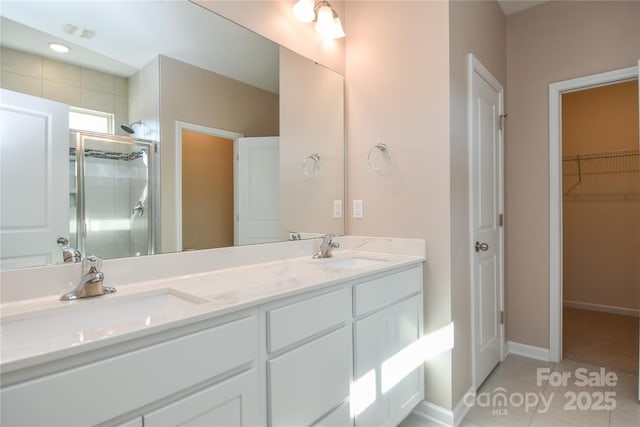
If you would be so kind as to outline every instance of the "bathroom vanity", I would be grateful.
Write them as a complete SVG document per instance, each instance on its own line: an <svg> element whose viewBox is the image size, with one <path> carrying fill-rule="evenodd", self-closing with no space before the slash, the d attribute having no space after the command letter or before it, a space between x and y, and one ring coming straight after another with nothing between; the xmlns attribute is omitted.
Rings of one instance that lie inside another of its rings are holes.
<svg viewBox="0 0 640 427"><path fill-rule="evenodd" d="M311 259L319 240L283 243L208 251L212 266L218 257L237 260L232 268L194 268L195 257L203 261L206 255L174 254L154 258L154 262L175 262L196 273L170 275L150 280L108 282L118 293L79 301L62 302L54 295L9 301L2 304L1 425L97 425L130 426L182 425L257 426L366 426L398 424L423 397L423 370L421 362L397 376L398 358L422 337L422 301L424 240L374 239L348 236L339 238L341 247L331 259ZM3 294L8 296L21 272L2 272ZM105 262L104 273L108 279L110 266L124 276L127 269L116 262L136 263L136 259Z"/></svg>

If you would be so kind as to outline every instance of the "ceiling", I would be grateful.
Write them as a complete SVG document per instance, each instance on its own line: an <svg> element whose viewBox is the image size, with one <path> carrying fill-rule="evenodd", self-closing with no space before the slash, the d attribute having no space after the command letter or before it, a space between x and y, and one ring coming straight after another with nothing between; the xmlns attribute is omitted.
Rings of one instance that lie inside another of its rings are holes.
<svg viewBox="0 0 640 427"><path fill-rule="evenodd" d="M278 93L278 45L187 0L109 1L45 1L3 0L0 12L2 16L0 42L5 46L126 77L130 76L159 55L165 55L264 89L274 93ZM56 41L71 46L71 51L63 56L55 53L48 48L48 43ZM81 37L85 29L85 36L95 32L92 38Z"/></svg>
<svg viewBox="0 0 640 427"><path fill-rule="evenodd" d="M550 0L498 0L498 2L506 16L513 14L532 7L536 6Z"/></svg>
<svg viewBox="0 0 640 427"><path fill-rule="evenodd" d="M38 1L2 0L0 30L0 42L5 46L122 76L129 77L160 54L230 77L275 93L278 89L277 45L266 39L186 0L106 1L42 0ZM505 15L513 14L540 4L545 0L498 0ZM71 52L62 57L50 50L47 45L55 40L71 47ZM92 38L81 38L83 30L96 33ZM69 25L77 27L77 31L69 32Z"/></svg>

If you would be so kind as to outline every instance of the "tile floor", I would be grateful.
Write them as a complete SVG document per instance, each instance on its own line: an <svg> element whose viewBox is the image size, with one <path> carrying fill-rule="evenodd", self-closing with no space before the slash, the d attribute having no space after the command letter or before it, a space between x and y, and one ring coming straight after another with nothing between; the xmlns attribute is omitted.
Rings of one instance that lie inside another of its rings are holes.
<svg viewBox="0 0 640 427"><path fill-rule="evenodd" d="M615 427L640 427L640 404L638 400L638 375L607 370L606 372L615 372L617 379L614 385L583 385L583 377L602 377L599 367L567 360L555 364L513 355L509 355L492 373L478 391L476 406L472 407L460 425L465 427L521 426L536 427L574 426ZM398 427L441 427L441 425L412 414ZM538 380L538 371L542 377L543 371L537 369L545 369L554 378L558 378L562 375L571 375L564 384ZM510 403L501 407L497 398L506 395ZM600 406L604 406L608 403L616 403L613 410L596 409ZM531 404L527 408L527 400Z"/></svg>

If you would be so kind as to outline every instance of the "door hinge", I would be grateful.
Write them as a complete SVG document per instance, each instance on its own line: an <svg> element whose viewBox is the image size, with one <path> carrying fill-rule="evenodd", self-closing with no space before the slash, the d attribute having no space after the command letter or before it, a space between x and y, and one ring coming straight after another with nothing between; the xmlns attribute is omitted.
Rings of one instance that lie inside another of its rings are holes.
<svg viewBox="0 0 640 427"><path fill-rule="evenodd" d="M507 116L508 118L508 114L501 114L503 115L499 115L499 130L501 130L502 131L504 127L504 120Z"/></svg>
<svg viewBox="0 0 640 427"><path fill-rule="evenodd" d="M499 227L503 227L504 223L504 219L503 214L499 214L498 219L498 223Z"/></svg>
<svg viewBox="0 0 640 427"><path fill-rule="evenodd" d="M158 144L154 144L154 153L157 154L158 152Z"/></svg>
<svg viewBox="0 0 640 427"><path fill-rule="evenodd" d="M499 313L500 323L501 325L504 324L504 312L502 309Z"/></svg>

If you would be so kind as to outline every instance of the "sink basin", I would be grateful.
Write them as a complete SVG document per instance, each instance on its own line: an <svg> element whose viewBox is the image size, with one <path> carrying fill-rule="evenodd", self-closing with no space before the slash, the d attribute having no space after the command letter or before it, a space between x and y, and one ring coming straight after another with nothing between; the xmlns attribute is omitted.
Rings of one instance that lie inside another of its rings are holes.
<svg viewBox="0 0 640 427"><path fill-rule="evenodd" d="M128 295L110 295L75 301L71 303L61 303L61 306L49 309L3 317L0 324L0 332L3 361L22 348L32 350L36 347L48 351L71 346L111 336L115 334L156 324L170 315L178 315L186 309L206 301L168 288L154 291Z"/></svg>
<svg viewBox="0 0 640 427"><path fill-rule="evenodd" d="M375 258L371 258L356 256L351 256L347 257L338 257L328 258L320 260L321 263L327 266L336 268L349 269L357 269L366 268L374 266L388 262L387 260Z"/></svg>

